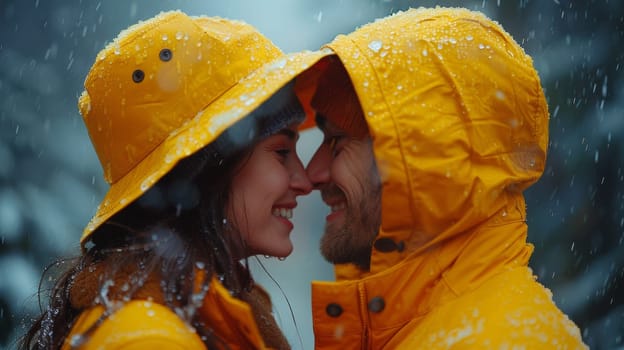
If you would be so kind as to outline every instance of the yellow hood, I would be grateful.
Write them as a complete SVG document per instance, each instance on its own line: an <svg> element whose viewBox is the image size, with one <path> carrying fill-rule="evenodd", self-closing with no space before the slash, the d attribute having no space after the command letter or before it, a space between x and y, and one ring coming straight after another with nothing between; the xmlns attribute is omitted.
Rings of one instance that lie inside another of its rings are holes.
<svg viewBox="0 0 624 350"><path fill-rule="evenodd" d="M533 247L526 242L525 204L522 192L539 178L544 169L548 138L548 109L538 76L530 58L499 25L481 14L462 9L435 8L411 10L394 15L364 26L349 35L338 37L328 45L343 63L354 85L373 139L374 150L382 181L382 225L372 250L371 271L364 273L351 266L336 266L337 282L312 282L312 304L316 349L383 349L511 348L515 346L534 349L584 349L578 328L553 304L550 292L537 282L527 266Z"/></svg>
<svg viewBox="0 0 624 350"><path fill-rule="evenodd" d="M373 251L372 273L385 269L415 251L423 251L439 244L446 245L457 239L467 242L475 229L486 224L500 225L517 219L516 211L523 219L525 211L521 192L536 181L544 170L548 137L548 111L539 78L530 58L498 24L477 13L458 9L436 9L434 16L430 10L419 9L397 14L361 28L349 36L340 36L327 46L334 50L344 64L353 82L374 140L374 148L383 183L382 208L382 229L377 240L391 239L397 248L395 254ZM496 248L499 243L513 241L513 236L487 238L489 248ZM523 243L516 253L528 256Z"/></svg>

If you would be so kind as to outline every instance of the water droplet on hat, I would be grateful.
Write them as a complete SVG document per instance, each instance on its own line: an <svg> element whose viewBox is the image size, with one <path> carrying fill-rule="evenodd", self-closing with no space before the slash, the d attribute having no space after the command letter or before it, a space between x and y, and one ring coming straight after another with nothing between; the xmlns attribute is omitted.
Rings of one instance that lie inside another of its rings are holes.
<svg viewBox="0 0 624 350"><path fill-rule="evenodd" d="M168 41L168 35L167 34L163 34L162 39L164 41Z"/></svg>
<svg viewBox="0 0 624 350"><path fill-rule="evenodd" d="M285 67L287 61L284 59L280 59L272 64L268 67L268 71L277 69L281 69Z"/></svg>
<svg viewBox="0 0 624 350"><path fill-rule="evenodd" d="M368 46L372 51L377 52L381 49L383 45L381 41L377 40L373 41L371 41Z"/></svg>
<svg viewBox="0 0 624 350"><path fill-rule="evenodd" d="M149 178L145 180L140 184L140 190L144 192L148 189L151 183L150 179Z"/></svg>
<svg viewBox="0 0 624 350"><path fill-rule="evenodd" d="M428 50L427 49L423 49L422 51L422 55L425 56L429 55L428 54Z"/></svg>
<svg viewBox="0 0 624 350"><path fill-rule="evenodd" d="M473 40L473 36L469 35L466 37L466 40L471 41Z"/></svg>

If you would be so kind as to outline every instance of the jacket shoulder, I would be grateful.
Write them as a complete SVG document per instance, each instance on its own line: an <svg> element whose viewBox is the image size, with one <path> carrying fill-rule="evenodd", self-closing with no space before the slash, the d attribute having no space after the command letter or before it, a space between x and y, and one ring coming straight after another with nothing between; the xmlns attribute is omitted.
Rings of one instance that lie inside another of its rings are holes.
<svg viewBox="0 0 624 350"><path fill-rule="evenodd" d="M148 301L135 300L127 303L108 317L102 318L104 307L96 307L83 312L79 317L64 345L63 350L68 349L81 343L80 350L103 349L122 349L126 350L149 349L205 349L203 342L191 326L187 324L172 311L165 306ZM88 332L91 327L94 327L93 331Z"/></svg>
<svg viewBox="0 0 624 350"><path fill-rule="evenodd" d="M554 348L587 349L583 342L578 328L552 301L550 292L535 280L527 269L515 269L498 275L476 290L457 297L452 301L437 307L421 319L416 320L402 329L401 334L395 341L399 344L396 348L425 349L463 349L486 348L513 348L517 346L532 349L550 349Z"/></svg>

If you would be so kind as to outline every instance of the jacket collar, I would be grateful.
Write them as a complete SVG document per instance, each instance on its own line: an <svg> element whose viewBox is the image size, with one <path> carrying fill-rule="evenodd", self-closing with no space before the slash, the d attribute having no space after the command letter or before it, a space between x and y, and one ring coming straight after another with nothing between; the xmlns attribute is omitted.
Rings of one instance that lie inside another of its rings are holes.
<svg viewBox="0 0 624 350"><path fill-rule="evenodd" d="M362 348L378 348L394 335L405 324L425 317L431 310L476 288L492 277L510 269L520 266L526 266L534 247L526 242L527 229L524 220L524 202L520 196L510 203L517 209L506 208L504 216L500 215L473 230L447 240L430 245L424 249L406 250L406 257L395 263L401 253L389 252L396 256L388 258L389 265L377 264L378 271L362 272L348 265L336 266L337 282L312 282L312 305L315 339L318 348L323 348L322 343L334 346L353 344L363 342Z"/></svg>

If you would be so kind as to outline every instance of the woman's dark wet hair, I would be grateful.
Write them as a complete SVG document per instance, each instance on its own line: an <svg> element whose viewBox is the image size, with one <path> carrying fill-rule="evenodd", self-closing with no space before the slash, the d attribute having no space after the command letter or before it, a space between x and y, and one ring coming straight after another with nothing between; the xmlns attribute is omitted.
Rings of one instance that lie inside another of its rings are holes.
<svg viewBox="0 0 624 350"><path fill-rule="evenodd" d="M225 347L211 332L210 325L203 324L195 312L200 305L212 277L216 276L234 296L251 287L252 281L247 269L241 267L235 256L244 256L243 252L232 251L233 247L245 247L241 242L232 242L241 236L233 233L237 229L225 218L233 174L242 166L252 147L232 152L225 158L213 147L209 146L182 161L143 196L118 213L96 231L85 243L81 257L60 260L45 270L40 285L40 300L43 293L43 280L63 266L70 267L59 275L50 291L50 304L23 338L22 349L60 349L81 311L95 305L102 305L106 309L103 319L115 311L111 301L125 301L146 296L142 290L150 279L158 279L163 303L194 327L209 349L220 349ZM76 297L73 287L90 276L94 292ZM201 287L196 286L197 273L201 274ZM81 336L87 341L90 330ZM72 343L78 345L83 342L78 339ZM128 267L133 267L132 272L128 274Z"/></svg>
<svg viewBox="0 0 624 350"><path fill-rule="evenodd" d="M155 301L168 307L194 328L209 349L228 348L211 330L211 325L204 324L197 313L212 278L216 277L236 298L254 286L245 258L240 265L240 257L247 257L245 245L234 224L227 220L230 193L233 179L260 140L295 122L302 122L304 112L289 83L249 115L236 123L209 145L181 161L142 196L117 213L90 235L83 245L82 254L76 258L59 260L44 271L39 290L40 306L45 279L63 266L69 267L59 274L49 292L49 304L24 336L20 345L22 349L60 349L81 312L99 304L106 309L99 321L84 333L69 341L75 349L89 339L90 333L119 307L118 303L136 299L163 298Z"/></svg>

